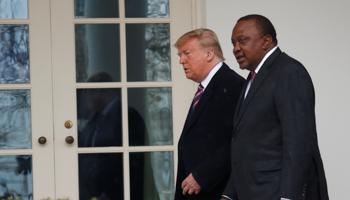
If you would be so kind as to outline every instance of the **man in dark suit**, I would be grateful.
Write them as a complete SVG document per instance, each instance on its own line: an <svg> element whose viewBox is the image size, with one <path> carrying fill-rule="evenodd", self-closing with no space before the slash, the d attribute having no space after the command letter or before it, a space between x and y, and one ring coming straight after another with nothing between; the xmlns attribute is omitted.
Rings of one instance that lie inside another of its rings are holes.
<svg viewBox="0 0 350 200"><path fill-rule="evenodd" d="M241 69L246 69L251 71L240 97L237 109L235 114L233 134L231 146L231 176L221 199L238 200L278 200L282 199L301 200L328 200L328 196L325 176L317 140L314 109L315 103L314 89L310 76L302 64L282 52L277 46L276 32L271 22L266 18L260 15L249 15L239 19L233 30L232 35L233 52Z"/></svg>
<svg viewBox="0 0 350 200"><path fill-rule="evenodd" d="M122 146L122 129L121 92L120 88L100 88L96 89L88 89L78 90L77 95L80 100L78 103L78 117L79 121L84 121L83 113L90 113L87 121L84 127L78 134L78 147L113 147ZM102 199L119 200L124 198L123 173L123 154L119 152L111 153L97 153L79 154L79 191L80 199L90 199L94 198ZM146 127L143 119L139 113L133 108L129 106L128 110L129 124L129 135L131 135L129 142L130 145L145 145ZM130 165L130 171L134 172L129 175L132 181L130 186L132 191L131 197L135 199L143 199L143 175L144 165L143 167L144 157L142 153L130 160L131 163L142 163L139 165ZM102 71L94 74L86 80L88 82L113 82L112 77L107 73Z"/></svg>
<svg viewBox="0 0 350 200"><path fill-rule="evenodd" d="M213 31L206 29L198 29L189 32L180 37L174 46L178 48L178 54L180 57L180 64L182 64L187 78L192 80L200 84L200 88L196 94L189 111L178 146L178 167L176 187L175 200L200 199L200 200L219 199L226 184L230 173L230 141L233 125L233 115L239 95L244 83L244 79L226 65L223 61L223 54L217 36Z"/></svg>

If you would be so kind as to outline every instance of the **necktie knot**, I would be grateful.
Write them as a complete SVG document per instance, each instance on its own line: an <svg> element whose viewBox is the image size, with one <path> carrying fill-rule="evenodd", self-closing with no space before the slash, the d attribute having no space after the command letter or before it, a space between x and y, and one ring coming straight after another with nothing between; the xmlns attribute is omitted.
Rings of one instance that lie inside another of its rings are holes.
<svg viewBox="0 0 350 200"><path fill-rule="evenodd" d="M199 84L198 89L199 90L201 90L202 91L204 87L201 85L203 84ZM198 91L197 90L197 92L198 92Z"/></svg>

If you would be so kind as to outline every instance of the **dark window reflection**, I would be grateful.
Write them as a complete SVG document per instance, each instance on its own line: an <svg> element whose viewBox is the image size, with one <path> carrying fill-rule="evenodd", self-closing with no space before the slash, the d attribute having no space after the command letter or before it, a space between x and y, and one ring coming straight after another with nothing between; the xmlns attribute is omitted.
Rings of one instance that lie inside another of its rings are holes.
<svg viewBox="0 0 350 200"><path fill-rule="evenodd" d="M77 89L77 102L78 124L78 147L95 147L118 146L122 146L122 127L121 104L121 89L109 88L104 88L100 89Z"/></svg>
<svg viewBox="0 0 350 200"><path fill-rule="evenodd" d="M75 18L118 18L119 16L119 1L117 0L74 0L74 12Z"/></svg>
<svg viewBox="0 0 350 200"><path fill-rule="evenodd" d="M171 81L170 37L170 28L169 24L126 24L126 34L127 56L127 81Z"/></svg>
<svg viewBox="0 0 350 200"><path fill-rule="evenodd" d="M13 156L0 156L0 199L24 199L33 200L33 187L32 164L32 155L15 155Z"/></svg>
<svg viewBox="0 0 350 200"><path fill-rule="evenodd" d="M79 200L89 200L94 198L99 199L122 200L124 196L123 191L124 188L123 183L123 153L101 153L97 154L79 154L78 158L79 166Z"/></svg>
<svg viewBox="0 0 350 200"><path fill-rule="evenodd" d="M102 71L106 72L110 75L112 79L104 82L120 82L120 33L119 24L75 24L75 36L76 58L76 82L89 82L87 79L96 73Z"/></svg>
<svg viewBox="0 0 350 200"><path fill-rule="evenodd" d="M122 125L121 102L121 88L97 88L95 89L78 89L77 92L78 138L78 147L97 147L118 146L122 146ZM143 118L135 108L129 106L128 110L129 122L129 134L134 137L129 137L131 145L143 145L145 142L145 136L147 132L144 120ZM88 78L88 82L106 82L112 78L107 72L99 72Z"/></svg>
<svg viewBox="0 0 350 200"><path fill-rule="evenodd" d="M125 16L128 18L168 18L169 16L169 0L125 0Z"/></svg>
<svg viewBox="0 0 350 200"><path fill-rule="evenodd" d="M174 172L173 163L173 152L136 152L134 153L130 153L130 188L131 200L149 200L147 199L158 200L173 199L174 193L174 177L173 170Z"/></svg>

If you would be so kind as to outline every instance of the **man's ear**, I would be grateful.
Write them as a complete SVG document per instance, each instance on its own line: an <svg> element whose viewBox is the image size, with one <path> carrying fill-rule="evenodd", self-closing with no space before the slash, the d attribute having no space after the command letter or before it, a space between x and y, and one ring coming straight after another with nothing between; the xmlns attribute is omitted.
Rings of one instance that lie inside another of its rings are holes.
<svg viewBox="0 0 350 200"><path fill-rule="evenodd" d="M262 47L264 51L265 50L270 49L273 44L273 40L271 35L267 35L263 37L263 43Z"/></svg>
<svg viewBox="0 0 350 200"><path fill-rule="evenodd" d="M206 53L206 58L207 62L211 62L214 58L215 54L213 49L211 48L209 48Z"/></svg>

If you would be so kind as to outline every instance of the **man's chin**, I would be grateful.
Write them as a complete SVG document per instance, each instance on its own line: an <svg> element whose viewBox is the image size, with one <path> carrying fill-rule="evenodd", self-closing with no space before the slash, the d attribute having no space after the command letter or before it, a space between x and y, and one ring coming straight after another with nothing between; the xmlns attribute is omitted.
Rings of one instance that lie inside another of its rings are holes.
<svg viewBox="0 0 350 200"><path fill-rule="evenodd" d="M244 64L240 64L239 66L241 70L243 70L247 69L248 70L249 69L249 65Z"/></svg>
<svg viewBox="0 0 350 200"><path fill-rule="evenodd" d="M188 74L186 74L186 78L193 81L195 80L193 80L194 78L194 77Z"/></svg>

